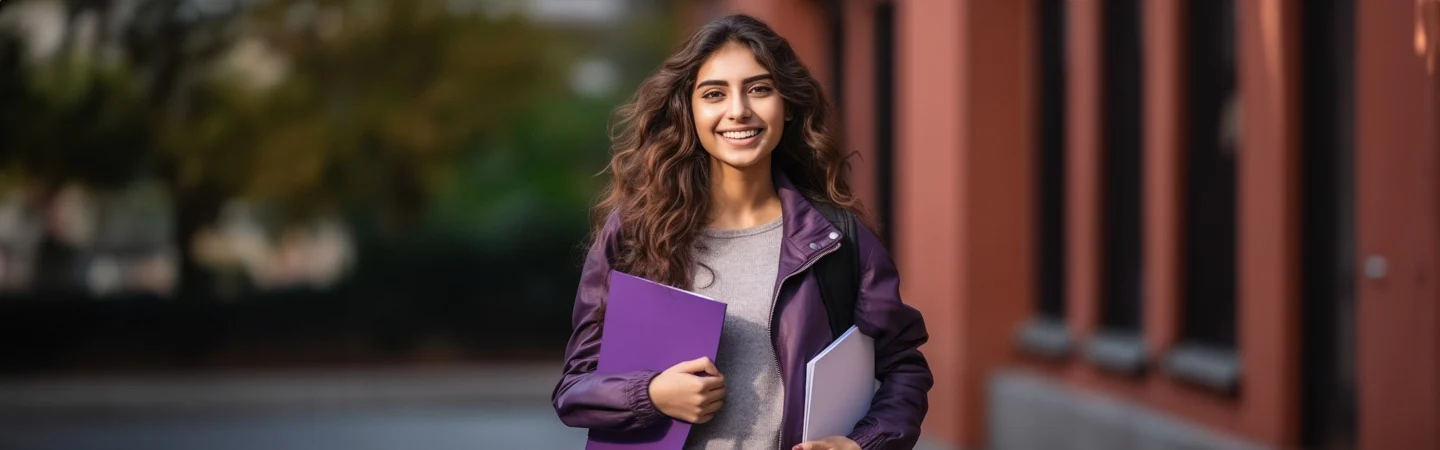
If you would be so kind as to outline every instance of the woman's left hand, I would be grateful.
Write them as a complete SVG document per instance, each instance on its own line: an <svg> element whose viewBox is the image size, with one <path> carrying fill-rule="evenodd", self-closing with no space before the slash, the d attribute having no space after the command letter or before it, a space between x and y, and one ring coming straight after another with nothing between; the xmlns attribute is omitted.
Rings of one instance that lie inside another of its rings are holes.
<svg viewBox="0 0 1440 450"><path fill-rule="evenodd" d="M844 436L831 436L822 439L801 443L792 448L792 450L861 450L857 443Z"/></svg>

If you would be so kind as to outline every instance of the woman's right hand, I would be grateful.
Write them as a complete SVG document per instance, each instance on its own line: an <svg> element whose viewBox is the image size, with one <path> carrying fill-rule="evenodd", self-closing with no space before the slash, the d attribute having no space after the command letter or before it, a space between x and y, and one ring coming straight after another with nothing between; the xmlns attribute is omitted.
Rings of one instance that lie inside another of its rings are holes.
<svg viewBox="0 0 1440 450"><path fill-rule="evenodd" d="M724 377L708 357L702 357L697 359L679 363L667 369L652 379L648 389L652 401L660 412L673 418L693 423L705 423L712 419L722 406L725 392Z"/></svg>

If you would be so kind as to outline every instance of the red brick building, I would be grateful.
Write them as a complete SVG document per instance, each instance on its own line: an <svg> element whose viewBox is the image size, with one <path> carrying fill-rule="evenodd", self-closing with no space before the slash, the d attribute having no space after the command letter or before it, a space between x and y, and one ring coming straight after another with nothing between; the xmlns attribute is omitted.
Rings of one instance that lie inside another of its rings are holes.
<svg viewBox="0 0 1440 450"><path fill-rule="evenodd" d="M849 146L860 154L853 181L883 223L902 271L906 299L926 313L933 341L924 348L938 377L925 434L932 441L965 448L1289 448L1440 449L1440 133L1436 51L1440 34L1440 2L1424 0L694 0L685 11L695 22L736 10L757 15L785 34L842 108Z"/></svg>

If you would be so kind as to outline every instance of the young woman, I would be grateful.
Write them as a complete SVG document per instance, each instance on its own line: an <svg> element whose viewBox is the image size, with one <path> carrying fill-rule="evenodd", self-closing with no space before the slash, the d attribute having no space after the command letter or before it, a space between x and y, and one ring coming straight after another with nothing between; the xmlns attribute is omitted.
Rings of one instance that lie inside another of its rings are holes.
<svg viewBox="0 0 1440 450"><path fill-rule="evenodd" d="M553 393L554 408L568 426L622 431L642 429L670 417L694 423L686 449L909 449L916 444L933 379L919 347L928 338L920 313L900 301L896 268L876 235L858 225L859 292L854 313L855 325L875 341L877 378L882 382L867 414L848 435L801 443L807 361L833 340L818 282L809 268L846 241L813 204L826 203L858 213L860 209L843 177L847 164L831 109L819 86L786 41L759 20L736 14L706 24L641 85L629 104L621 107L609 170L614 178L595 210L595 230L578 291L563 377ZM664 370L607 375L594 374L600 345L608 274L611 268L718 299L729 304L716 361L701 357Z"/></svg>

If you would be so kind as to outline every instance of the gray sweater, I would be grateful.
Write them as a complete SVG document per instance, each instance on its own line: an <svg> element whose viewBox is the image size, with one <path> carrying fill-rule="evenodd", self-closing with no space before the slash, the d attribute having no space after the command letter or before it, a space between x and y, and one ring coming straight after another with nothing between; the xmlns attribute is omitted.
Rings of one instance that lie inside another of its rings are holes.
<svg viewBox="0 0 1440 450"><path fill-rule="evenodd" d="M716 362L717 367L726 378L726 394L723 407L710 422L694 426L685 446L685 450L748 449L775 448L778 444L782 412L783 387L769 334L770 318L783 230L781 218L753 228L735 230L706 230L698 243L694 291L728 304Z"/></svg>

